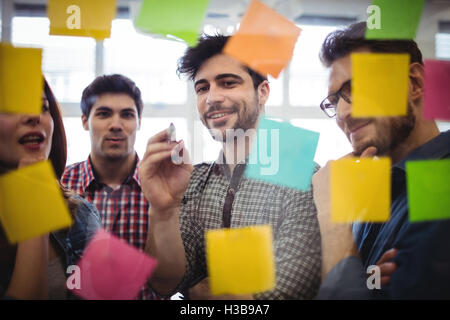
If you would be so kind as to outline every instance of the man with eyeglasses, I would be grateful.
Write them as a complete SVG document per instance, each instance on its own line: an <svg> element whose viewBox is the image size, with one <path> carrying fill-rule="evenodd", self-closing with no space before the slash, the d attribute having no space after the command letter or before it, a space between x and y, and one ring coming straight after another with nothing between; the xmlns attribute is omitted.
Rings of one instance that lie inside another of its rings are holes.
<svg viewBox="0 0 450 320"><path fill-rule="evenodd" d="M322 277L323 281L317 299L450 299L450 220L430 221L413 223L409 222L405 167L406 161L419 160L444 159L450 157L450 131L440 133L434 121L425 119L422 115L424 88L424 69L421 52L414 41L378 41L365 39L366 22L361 22L329 34L323 44L321 52L321 60L331 71L329 82L329 95L319 106L330 117L335 117L338 124L352 144L353 150L352 156L368 157L386 156L391 158L393 165L391 170L392 186L392 198L390 218L386 223L371 223L335 224L330 222L329 197L329 163L313 176L313 188L322 237ZM351 55L355 52L408 53L410 57L408 107L406 116L396 117L354 118L351 114L352 101L351 88ZM370 290L367 284L368 276L366 272L368 267L378 263L391 271L389 281L378 290Z"/></svg>

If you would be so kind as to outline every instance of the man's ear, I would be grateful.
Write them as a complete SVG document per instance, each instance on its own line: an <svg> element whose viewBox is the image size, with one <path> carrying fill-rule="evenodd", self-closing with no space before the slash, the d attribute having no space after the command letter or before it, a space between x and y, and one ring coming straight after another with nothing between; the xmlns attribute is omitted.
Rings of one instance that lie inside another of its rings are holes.
<svg viewBox="0 0 450 320"><path fill-rule="evenodd" d="M141 126L141 119L142 115L138 117L138 125L137 130L140 130Z"/></svg>
<svg viewBox="0 0 450 320"><path fill-rule="evenodd" d="M83 128L87 131L89 131L88 118L87 119L85 115L82 115L81 117Z"/></svg>
<svg viewBox="0 0 450 320"><path fill-rule="evenodd" d="M411 100L414 101L423 97L424 89L424 66L417 62L410 64L409 76L410 82L409 94Z"/></svg>
<svg viewBox="0 0 450 320"><path fill-rule="evenodd" d="M262 109L263 109L265 104L267 101L269 97L270 93L270 89L269 82L266 80L265 80L259 84L258 87L258 96L261 110Z"/></svg>

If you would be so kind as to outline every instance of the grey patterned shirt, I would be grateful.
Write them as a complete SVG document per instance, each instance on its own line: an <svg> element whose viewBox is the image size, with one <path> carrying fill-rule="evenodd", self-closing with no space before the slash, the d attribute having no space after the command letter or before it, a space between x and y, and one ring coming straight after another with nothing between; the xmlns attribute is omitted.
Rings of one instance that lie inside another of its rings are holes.
<svg viewBox="0 0 450 320"><path fill-rule="evenodd" d="M237 182L237 187L230 191L230 179L233 184L227 165L203 163L195 166L187 189L183 198L180 213L181 234L185 249L187 265L185 275L177 290L184 292L198 281L207 276L205 249L205 231L224 227L223 219L225 200L230 198L227 194L232 193L231 216L230 227L233 228L264 224L271 224L273 231L274 246L276 269L276 289L254 295L254 299L311 299L315 297L320 284L321 262L320 234L316 210L313 200L312 190L304 192L243 177Z"/></svg>

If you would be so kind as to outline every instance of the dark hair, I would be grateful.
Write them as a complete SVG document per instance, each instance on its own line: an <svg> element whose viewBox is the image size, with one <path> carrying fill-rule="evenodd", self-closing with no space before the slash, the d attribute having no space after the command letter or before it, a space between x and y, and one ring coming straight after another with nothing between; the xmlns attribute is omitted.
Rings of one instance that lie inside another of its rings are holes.
<svg viewBox="0 0 450 320"><path fill-rule="evenodd" d="M205 35L205 34L200 37L196 47L190 47L186 50L184 55L178 61L177 75L183 74L187 74L190 80L194 80L195 77L198 71L205 61L216 55L221 53L230 36L226 36L218 34L214 35ZM267 78L251 69L246 67L247 72L250 74L255 89L257 89L260 83L267 79Z"/></svg>
<svg viewBox="0 0 450 320"><path fill-rule="evenodd" d="M52 119L54 124L54 128L53 132L51 149L49 157L51 161L58 179L60 179L65 169L66 162L67 158L67 143L66 136L61 113L58 104L54 95L46 80L44 80L44 90L45 96L49 103L49 108Z"/></svg>
<svg viewBox="0 0 450 320"><path fill-rule="evenodd" d="M95 102L97 96L107 93L123 93L129 95L134 101L138 112L138 116L140 117L143 109L143 104L141 96L141 92L134 82L130 79L120 74L115 74L111 75L103 75L98 77L90 84L85 88L82 94L81 107L82 112L85 117L89 117L90 112L92 107Z"/></svg>
<svg viewBox="0 0 450 320"><path fill-rule="evenodd" d="M54 125L51 148L49 159L51 162L58 180L61 191L68 204L69 210L73 217L76 215L76 209L79 201L73 198L74 193L67 189L59 182L64 172L67 159L67 141L60 108L52 91L46 80L44 78L44 94L49 103L49 109Z"/></svg>
<svg viewBox="0 0 450 320"><path fill-rule="evenodd" d="M354 23L346 28L334 31L327 36L322 45L320 54L320 58L323 64L328 67L336 60L349 54L359 48L366 47L373 52L409 53L410 57L410 63L417 62L423 65L422 54L415 41L411 40L369 40L365 39L366 25L366 21Z"/></svg>

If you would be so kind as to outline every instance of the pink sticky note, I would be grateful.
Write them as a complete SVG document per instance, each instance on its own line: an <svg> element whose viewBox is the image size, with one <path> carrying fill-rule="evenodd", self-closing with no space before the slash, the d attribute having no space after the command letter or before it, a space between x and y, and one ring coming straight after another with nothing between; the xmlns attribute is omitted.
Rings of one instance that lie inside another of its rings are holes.
<svg viewBox="0 0 450 320"><path fill-rule="evenodd" d="M425 60L425 74L424 109L424 117L428 119L450 120L450 61L436 60Z"/></svg>
<svg viewBox="0 0 450 320"><path fill-rule="evenodd" d="M80 271L80 289L74 288L73 292L85 299L92 300L127 300L134 299L157 265L157 261L151 257L141 252L132 246L123 242L114 236L104 230L99 230L93 238L85 250L83 257L78 264Z"/></svg>

